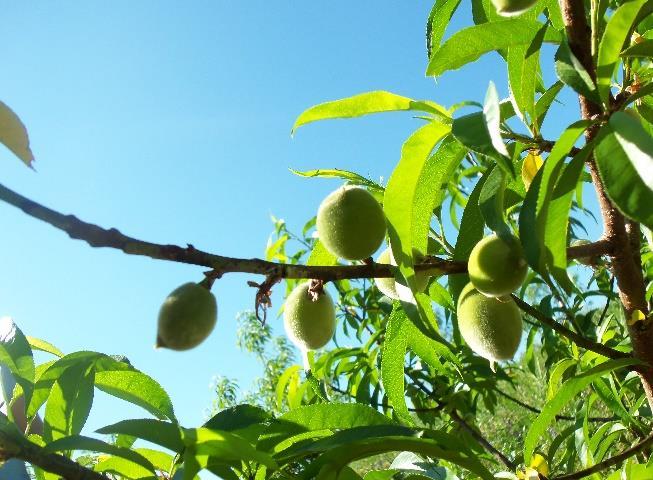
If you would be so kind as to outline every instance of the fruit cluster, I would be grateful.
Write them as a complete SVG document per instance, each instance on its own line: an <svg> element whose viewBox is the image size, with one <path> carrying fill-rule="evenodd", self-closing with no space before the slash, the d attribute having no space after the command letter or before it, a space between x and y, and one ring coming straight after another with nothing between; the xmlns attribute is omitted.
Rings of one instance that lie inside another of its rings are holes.
<svg viewBox="0 0 653 480"><path fill-rule="evenodd" d="M518 239L511 235L500 235L493 234L483 239L473 248L468 261L468 270L470 281L460 293L457 308L458 327L462 336L473 351L492 362L513 358L519 346L522 332L522 320L520 310L510 296L513 291L520 287L526 278L528 267L523 255L523 251Z"/></svg>
<svg viewBox="0 0 653 480"><path fill-rule="evenodd" d="M326 249L336 257L348 260L365 260L375 253L384 241L386 233L386 221L382 208L375 198L365 189L346 185L329 194L322 202L317 212L316 225L319 239ZM321 288L310 290L310 282L304 282L295 287L286 300L284 307L284 325L287 335L300 350L305 351L321 348L331 340L335 331L335 308L333 300L327 291Z"/></svg>
<svg viewBox="0 0 653 480"><path fill-rule="evenodd" d="M472 251L468 263L470 281L459 297L457 313L459 329L464 339L475 352L492 361L512 358L520 344L522 325L519 309L509 295L523 283L527 272L527 267L519 240L511 235L505 236L491 235L478 243ZM353 186L343 186L327 196L318 209L316 222L319 239L327 250L337 257L349 260L366 260L377 251L386 237L386 221L382 208L375 198L365 189ZM160 310L158 322L157 346L178 350L192 349L209 336L217 321L217 303L207 284L187 283L174 290L165 300ZM284 327L289 338L303 351L319 349L330 341L335 331L336 317L333 299L321 285L311 286L311 282L303 282L295 287L286 300L284 307ZM376 283L380 291L390 298L407 302L414 302L413 290L392 278L376 278ZM427 286L431 272L420 272L415 275L414 288L422 292ZM387 247L378 258L378 263L397 265L391 249Z"/></svg>

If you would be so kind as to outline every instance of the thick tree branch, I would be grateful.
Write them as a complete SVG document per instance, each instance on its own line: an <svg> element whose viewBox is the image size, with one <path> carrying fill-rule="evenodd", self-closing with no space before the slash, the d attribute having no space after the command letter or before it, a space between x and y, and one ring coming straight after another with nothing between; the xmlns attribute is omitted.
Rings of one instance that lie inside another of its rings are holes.
<svg viewBox="0 0 653 480"><path fill-rule="evenodd" d="M556 480L574 480L586 477L595 473L612 467L643 451L653 444L653 433L639 443L621 453L586 469L576 472L559 476L553 478Z"/></svg>
<svg viewBox="0 0 653 480"><path fill-rule="evenodd" d="M603 220L604 230L603 236L613 247L612 266L632 343L634 355L647 365L638 369L649 404L653 409L653 347L653 327L652 322L630 322L634 315L648 315L648 306L645 296L646 288L643 276L640 252L637 247L639 228L633 222L628 222L608 198L594 159L590 158L587 165L591 174ZM587 23L584 0L559 0L568 39L572 51L593 79L597 78L591 49L592 33ZM578 95L582 119L590 120L604 115L601 107L583 95ZM586 131L585 137L588 142L594 139L597 133L597 125ZM608 112L612 112L615 101L611 97L610 105L606 105Z"/></svg>
<svg viewBox="0 0 653 480"><path fill-rule="evenodd" d="M627 358L631 358L630 354L615 350L600 343L594 342L562 325L558 322L548 317L515 295L510 295L520 309L545 325L550 327L559 334L569 339L581 347L612 359Z"/></svg>
<svg viewBox="0 0 653 480"><path fill-rule="evenodd" d="M303 278L320 279L326 281L359 278L373 278L394 277L393 266L374 263L360 265L312 266L274 263L260 259L245 259L222 256L202 251L190 245L185 248L175 245L158 244L137 239L123 234L115 228L107 229L82 221L72 215L65 215L31 200L0 184L0 199L18 208L27 214L65 232L72 238L84 241L93 247L106 247L120 250L127 254L145 256L155 259L197 265L213 269L220 273L238 272L265 275L277 278ZM431 271L446 275L466 272L467 267L466 262L445 260L434 256L428 256L424 263L416 266L416 271ZM568 248L568 258L591 257L605 255L612 251L608 242L602 240L590 244Z"/></svg>
<svg viewBox="0 0 653 480"><path fill-rule="evenodd" d="M106 247L120 250L127 254L145 256L160 260L165 260L202 266L216 270L220 273L239 272L265 275L280 278L308 278L326 280L334 280L358 278L370 278L393 277L393 266L373 263L361 265L333 266L308 266L276 263L254 258L250 259L228 257L204 252L190 245L185 248L175 245L158 244L137 239L123 234L115 228L107 229L82 221L72 215L65 215L44 206L0 185L0 199L20 209L27 214L43 221L67 233L71 238L85 241L93 247ZM444 274L461 273L467 270L465 262L454 262L429 256L428 262L417 267L417 271L436 270Z"/></svg>

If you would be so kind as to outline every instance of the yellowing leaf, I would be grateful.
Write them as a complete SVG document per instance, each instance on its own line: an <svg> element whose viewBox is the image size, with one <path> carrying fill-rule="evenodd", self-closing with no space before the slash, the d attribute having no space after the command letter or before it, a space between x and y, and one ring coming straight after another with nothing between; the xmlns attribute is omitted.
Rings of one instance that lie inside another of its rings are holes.
<svg viewBox="0 0 653 480"><path fill-rule="evenodd" d="M34 158L29 146L29 138L25 127L17 115L4 103L0 101L0 142L2 143L28 166L31 167Z"/></svg>
<svg viewBox="0 0 653 480"><path fill-rule="evenodd" d="M545 476L549 476L549 469L548 464L545 458L540 454L534 454L531 460L530 469L533 469Z"/></svg>
<svg viewBox="0 0 653 480"><path fill-rule="evenodd" d="M528 190L533 179L542 165L543 161L540 155L529 152L525 158L522 164L522 179L524 183L526 190Z"/></svg>
<svg viewBox="0 0 653 480"><path fill-rule="evenodd" d="M640 321L645 321L646 317L643 312L639 310L634 310L636 311L633 311L630 318L628 322L628 325L633 325Z"/></svg>

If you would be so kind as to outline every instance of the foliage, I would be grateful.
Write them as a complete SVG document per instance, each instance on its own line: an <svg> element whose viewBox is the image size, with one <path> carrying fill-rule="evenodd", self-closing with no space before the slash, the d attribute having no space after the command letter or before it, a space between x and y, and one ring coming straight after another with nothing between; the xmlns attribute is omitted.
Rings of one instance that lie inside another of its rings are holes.
<svg viewBox="0 0 653 480"><path fill-rule="evenodd" d="M482 478L651 478L651 408L645 390L653 391L653 338L649 306L653 292L652 214L653 190L653 5L648 0L560 0L540 0L523 14L508 19L497 14L489 0L471 0L473 24L443 38L450 18L469 3L452 0L436 0L427 23L426 75L437 77L470 64L489 52L497 52L507 67L510 97L502 100L491 81L481 104L470 98L450 107L378 90L310 107L298 117L292 131L316 121L396 111L413 111L416 128L406 141L386 185L342 169L294 172L309 178L335 177L368 190L382 205L388 228L388 241L398 267L391 269L396 281L412 289L413 301L392 301L380 293L371 279L382 271L372 261L341 263L320 243L313 218L295 235L278 218L263 261L210 256L198 250L143 242L58 214L0 186L0 198L92 245L117 247L128 253L212 266L216 278L231 271L267 274L257 293L257 312L242 315L238 343L265 364L264 374L242 404L234 380L218 378L213 416L199 427L180 426L169 397L158 383L123 359L85 350L64 355L46 342L26 337L10 322L0 348L0 359L16 379L17 387L9 395L29 422L43 414L44 431L22 434L13 410L0 418L0 449L3 456L29 460L40 480L62 477L91 478L100 471L116 478L193 480L204 469L224 479L295 478L299 479ZM518 238L531 271L513 299L524 313L524 337L517 358L493 366L473 352L461 337L456 318L456 302L467 281L466 262L474 246L489 233ZM306 353L296 366L290 346L256 318L269 304L269 289L284 277L286 292L312 273L337 294L337 331L330 349ZM97 389L147 410L148 418L124 420L96 431L111 436L108 441L81 435ZM26 132L17 116L1 103L0 140L29 166L32 159ZM592 184L599 197L605 237L586 245L568 248L582 233L587 216L583 200L584 184ZM545 139L551 106L563 88L578 93L583 115L565 110L566 124L554 140ZM556 81L549 85L542 69L553 45ZM433 276L424 293L417 288L416 272L429 271ZM54 359L38 366L34 363L33 348L49 352Z"/></svg>

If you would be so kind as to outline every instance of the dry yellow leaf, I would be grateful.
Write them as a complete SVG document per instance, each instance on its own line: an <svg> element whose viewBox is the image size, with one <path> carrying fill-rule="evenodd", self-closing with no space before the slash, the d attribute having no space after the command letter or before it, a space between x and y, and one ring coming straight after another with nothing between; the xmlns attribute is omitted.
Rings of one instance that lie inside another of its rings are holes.
<svg viewBox="0 0 653 480"><path fill-rule="evenodd" d="M16 114L4 103L0 101L0 142L6 146L11 151L27 165L31 167L34 158L29 146L29 140L26 128Z"/></svg>

